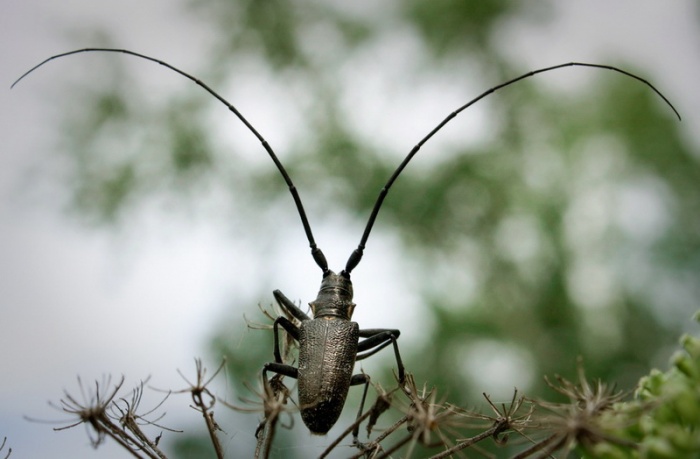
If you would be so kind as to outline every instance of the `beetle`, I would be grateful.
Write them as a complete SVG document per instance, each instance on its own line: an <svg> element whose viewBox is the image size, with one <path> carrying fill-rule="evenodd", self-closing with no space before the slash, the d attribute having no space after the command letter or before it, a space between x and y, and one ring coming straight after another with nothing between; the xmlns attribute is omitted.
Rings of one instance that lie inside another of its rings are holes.
<svg viewBox="0 0 700 459"><path fill-rule="evenodd" d="M395 329L360 329L357 323L351 320L354 309L351 273L361 261L367 241L382 205L392 185L425 143L461 112L492 93L512 84L538 74L568 67L586 67L613 71L639 81L654 91L674 112L680 120L680 115L667 98L648 81L622 69L607 65L578 62L570 62L534 70L490 88L449 114L415 145L394 171L379 193L357 248L350 255L343 270L337 274L329 269L325 256L316 243L299 194L289 175L269 144L263 137L234 106L199 79L161 60L125 49L107 48L84 48L55 55L44 60L26 72L13 83L12 87L35 70L52 60L84 52L106 52L126 54L159 64L193 81L226 106L250 131L259 141L274 163L287 185L296 207L315 262L322 271L322 282L316 299L309 304L314 317L310 317L278 290L273 292L276 301L289 315L300 322L299 327L286 317L280 316L273 323L274 340L273 361L264 365L262 372L264 383L269 386L268 372L297 379L301 416L305 424L313 434L326 434L336 422L343 408L350 386L364 384L364 392L359 412L361 414L370 379L365 373L353 374L355 362L371 356L389 345L393 345L398 371L399 384L404 383L405 371L396 342L401 332ZM298 367L283 363L279 347L279 330L280 326L299 343ZM357 426L353 432L357 438Z"/></svg>

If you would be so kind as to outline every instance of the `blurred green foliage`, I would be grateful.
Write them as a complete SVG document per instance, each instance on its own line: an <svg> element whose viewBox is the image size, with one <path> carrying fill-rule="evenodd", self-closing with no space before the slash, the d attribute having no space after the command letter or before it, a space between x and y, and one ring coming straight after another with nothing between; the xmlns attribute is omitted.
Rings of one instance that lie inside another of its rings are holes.
<svg viewBox="0 0 700 459"><path fill-rule="evenodd" d="M420 283L402 286L420 296L434 327L419 354L403 356L416 381L428 381L458 405L471 406L484 387L475 387L474 374L483 362L501 361L525 369L532 377L526 392L533 397L545 393L542 374L574 374L576 356L583 356L588 375L631 388L678 336L678 317L688 317L697 306L700 245L700 169L670 110L647 88L630 79L600 71L573 69L596 83L566 95L533 78L497 93L481 103L488 130L479 140L451 141L440 152L440 161L430 163L430 152L421 152L396 183L384 205L375 230L396 235ZM356 133L351 122L345 64L382 48L395 33L417 45L413 70L422 78L453 77L484 89L531 69L516 68L495 48L493 36L508 18L526 14L530 21L548 21L543 9L525 12L514 2L407 1L378 6L298 1L215 0L193 2L193 11L209 21L220 37L215 48L204 52L211 57L209 67L194 73L215 88L233 88L233 104L255 78L285 91L305 129L292 133L280 156L313 214L345 212L354 220L364 222L381 188L397 164L397 155L385 155L379 141ZM121 80L110 86L102 82L79 98L79 110L65 123L64 151L75 212L95 222L114 224L124 221L139 204L152 199L174 199L180 207L201 196L197 191L216 188L232 194L231 217L247 221L258 238L275 238L277 201L291 209L289 194L271 161L266 168L249 160L240 145L220 145L211 122L215 102L189 84L167 101L146 106L139 88ZM233 382L240 393L243 382L255 382L262 363L272 359L270 334L250 333L242 350L222 327L214 341L215 352L228 354ZM238 136L250 136L231 116L224 124ZM466 134L471 128L456 119L449 129ZM380 59L366 78L383 76ZM662 69L631 69L624 63L610 63L643 74ZM251 310L248 304L231 307L232 315ZM455 99L444 115L466 101ZM454 75L468 66L471 73Z"/></svg>
<svg viewBox="0 0 700 459"><path fill-rule="evenodd" d="M651 410L643 415L638 426L630 430L634 440L640 443L641 447L640 457L686 458L697 457L700 447L700 391L700 339L696 336L684 335L681 340L683 351L674 355L672 368L665 373L653 372L642 380L638 389L639 403L643 406L650 406Z"/></svg>
<svg viewBox="0 0 700 459"><path fill-rule="evenodd" d="M617 404L605 417L601 425L611 440L594 445L582 451L586 457L664 459L686 459L697 458L700 450L700 336L685 334L680 339L682 350L676 352L671 360L672 365L670 369L664 372L655 369L648 375L641 378L633 400ZM700 322L700 312L694 317Z"/></svg>

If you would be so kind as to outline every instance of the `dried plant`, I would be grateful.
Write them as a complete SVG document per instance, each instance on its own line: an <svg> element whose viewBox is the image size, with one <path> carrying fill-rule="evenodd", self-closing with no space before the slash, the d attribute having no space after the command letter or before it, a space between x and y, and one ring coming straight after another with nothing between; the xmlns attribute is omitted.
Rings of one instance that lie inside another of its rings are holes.
<svg viewBox="0 0 700 459"><path fill-rule="evenodd" d="M613 435L609 414L624 397L623 393L599 381L593 384L587 381L581 365L577 384L558 376L555 383L546 379L551 388L569 399L563 404L525 398L515 390L509 403L494 403L488 394L483 394L490 412L484 413L460 407L439 399L437 389L417 384L412 374L407 373L404 383L387 392L377 384L375 402L330 443L320 458L328 457L351 432L356 450L352 458L416 457L427 449L439 449L430 458L462 457L464 449L471 448L486 457L495 457L478 445L490 438L496 446L505 446L513 433L532 444L528 447L511 455L512 459L552 457L557 453L567 454L578 446L588 450L601 442L635 449L637 445L626 439ZM214 409L217 399L208 387L223 368L223 362L209 379L200 359L196 361L196 382L191 382L180 372L189 385L186 389L168 392L151 410L140 411L146 381L140 383L128 397L116 397L125 382L123 377L114 385L108 377L88 391L78 377L81 397L77 398L66 392L59 405L51 405L76 418L55 430L63 430L86 424L92 445L97 448L107 438L113 439L134 457L164 459L167 455L158 447L163 431L179 432L159 424L165 414L154 415L171 393L190 393L193 401L192 407L202 415L217 457L225 457L216 433L222 430L214 418ZM238 411L262 413L263 419L255 433L258 441L255 458L268 458L274 441L276 428L283 412L290 418L281 426L291 428L296 408L291 391L284 385L280 376L274 376L257 391L251 389L258 399L239 399L249 406L238 407L219 399L223 405ZM378 422L389 410L400 416L388 427L378 428ZM162 431L153 439L143 432L142 426L156 427ZM356 433L365 421L368 441L360 442Z"/></svg>
<svg viewBox="0 0 700 459"><path fill-rule="evenodd" d="M281 375L276 375L267 382L263 380L261 391L256 391L246 384L246 387L258 397L259 401L241 397L240 400L251 407L242 407L230 404L225 401L219 400L226 406L240 412L255 412L263 414L263 419L258 425L255 432L257 443L255 454L255 458L264 457L268 457L269 453L275 434L278 421L281 414L286 412L290 415L288 424L281 424L290 430L293 426L293 419L288 403L290 399L290 390L283 384Z"/></svg>
<svg viewBox="0 0 700 459"><path fill-rule="evenodd" d="M178 372L183 379L188 383L189 387L175 392L176 393L190 393L194 404L192 408L201 413L203 418L212 444L215 450L217 458L222 459L224 456L223 449L218 437L217 433L222 430L216 422L214 418L214 411L213 409L217 399L207 387L221 371L225 366L225 358L212 376L206 380L206 369L203 365L201 359L196 359L196 383L190 382L179 369Z"/></svg>
<svg viewBox="0 0 700 459"><path fill-rule="evenodd" d="M374 403L332 441L318 457L323 458L339 453L339 446L352 432L353 440L349 445L356 450L348 454L351 458L428 457L432 459L463 457L467 448L485 457L540 458L566 457L574 451L589 457L650 457L649 451L673 451L681 454L669 457L695 457L700 443L696 435L699 422L692 421L700 410L696 389L700 383L700 339L684 336L681 342L685 352L674 357L674 367L666 373L655 371L642 379L634 401L623 401L625 393L601 381L589 382L580 361L577 381L573 382L559 376L545 380L551 389L566 397L566 401L557 403L526 398L515 389L512 398L507 403L496 403L484 392L487 411L483 413L446 402L435 387L417 384L412 374L406 373L404 381L387 391L377 384L372 384L377 395ZM123 376L115 385L109 377L86 388L79 377L80 397L75 397L66 391L58 405L50 404L72 418L54 429L59 431L85 424L92 446L97 447L110 437L134 457L162 459L168 457L158 446L164 431L179 432L160 425L165 413L155 414L172 393L189 393L193 401L192 407L201 414L217 457L225 457L217 435L221 429L214 418L214 406L218 400L225 406L245 413L261 413L263 418L257 429L255 458L268 458L273 445L277 426L291 428L298 408L291 390L285 386L281 374L262 381L262 390L252 390L256 399L239 398L246 406L238 407L216 398L208 387L225 366L224 361L209 378L201 360L196 360L196 379L193 384L179 371L190 387L177 391L170 391L149 410L141 410L146 381L141 382L126 398L117 396L124 383ZM655 430L652 420L671 423L676 436L665 439L661 430ZM144 426L160 429L154 439L142 430ZM364 422L367 440L360 441L358 433ZM388 417L392 417L387 428L379 423ZM513 435L530 446L509 440ZM501 448L498 456L489 450L494 447ZM284 412L289 418L280 423ZM640 436L646 433L651 441ZM12 454L9 448L4 459ZM6 446L3 439L0 451Z"/></svg>
<svg viewBox="0 0 700 459"><path fill-rule="evenodd" d="M546 382L552 389L568 398L568 403L553 403L540 400L535 403L550 413L538 416L542 429L548 433L546 438L536 443L529 449L516 456L516 458L535 456L540 457L547 457L556 451L570 451L579 445L589 449L598 443L605 442L633 447L633 444L623 439L614 437L610 433L610 426L603 423L610 418L603 417L613 408L614 404L621 401L626 394L599 381L592 385L586 378L583 366L579 361L578 375L579 379L577 384L557 376L557 385L545 377Z"/></svg>
<svg viewBox="0 0 700 459"><path fill-rule="evenodd" d="M81 395L79 399L64 390L64 396L57 405L50 403L51 406L63 412L73 416L72 420L58 422L67 424L53 429L57 431L67 430L82 424L86 426L91 445L96 448L102 444L106 438L111 438L133 456L139 458L151 458L158 459L159 455L149 447L149 443L156 445L157 441L146 443L126 427L119 425L119 419L109 413L111 408L119 410L114 401L124 382L124 376L110 390L111 382L111 377L106 377L100 382L95 380L94 389L86 389L80 377L78 383ZM132 414L137 420L140 416Z"/></svg>
<svg viewBox="0 0 700 459"><path fill-rule="evenodd" d="M158 447L162 434L160 434L152 441L143 431L140 425L150 425L172 432L183 432L166 427L157 423L165 416L165 411L153 420L145 418L160 408L170 395L170 392L150 410L142 414L138 414L146 382L147 380L141 382L132 392L130 401L125 398L120 398L118 402L112 403L111 407L115 417L123 428L131 432L141 443L140 448L145 451L150 451L158 457L162 459L166 457L164 453Z"/></svg>
<svg viewBox="0 0 700 459"><path fill-rule="evenodd" d="M279 418L283 412L299 411L294 403L294 409L290 410L289 404L291 391L283 384L284 375L277 374L268 380L262 377L262 390L256 391L246 384L249 390L255 394L260 401L251 400L246 398L240 398L241 402L253 406L249 408L232 405L222 401L225 405L237 411L244 412L263 412L263 418L256 429L255 434L257 442L254 458L268 457L274 439ZM274 303L272 307L273 311L269 311L259 304L259 308L269 323L264 324L252 321L245 317L248 328L256 330L272 330L274 321L277 317L284 316L297 326L301 323L285 309ZM294 363L293 351L298 348L296 340L289 334L284 332L282 346L283 350L280 356L283 363ZM293 416L288 423L282 426L290 429L293 425Z"/></svg>
<svg viewBox="0 0 700 459"><path fill-rule="evenodd" d="M98 447L104 440L108 436L112 438L126 448L130 449L129 442L122 438L119 428L108 415L108 409L124 382L123 376L112 390L105 395L103 386L109 387L111 383L111 377L104 378L101 384L95 380L94 391L86 390L80 377L77 378L80 389L82 402L64 390L64 398L59 401L60 406L52 405L66 413L74 416L78 419L67 425L53 429L57 431L69 429L81 424L88 426L88 435L93 446Z"/></svg>
<svg viewBox="0 0 700 459"><path fill-rule="evenodd" d="M0 444L0 453L3 450L6 444L7 438L5 437L3 437L3 439L1 443ZM5 456L4 455L4 459L8 459L12 453L12 448L9 448L8 446L8 450Z"/></svg>
<svg viewBox="0 0 700 459"><path fill-rule="evenodd" d="M165 412L155 415L173 391L166 391L166 395L152 408L145 411L141 409L144 391L148 379L139 383L127 396L117 397L124 384L124 376L114 385L109 375L100 381L95 381L94 385L86 388L81 378L77 377L81 396L77 397L66 391L58 404L48 403L53 407L71 416L72 419L60 421L46 421L27 418L31 421L57 423L62 425L53 429L60 432L81 425L85 425L92 446L97 448L108 438L112 439L134 457L141 458L163 459L168 457L159 447L163 431L180 433L180 431L163 426L160 422L165 416ZM191 392L194 403L193 408L202 413L218 457L223 457L223 453L215 433L220 429L214 420L213 409L215 399L207 386L223 367L223 363L211 378L205 379L206 371L200 360L196 360L197 382L181 392ZM150 436L143 430L143 426L155 427L161 431L156 436Z"/></svg>

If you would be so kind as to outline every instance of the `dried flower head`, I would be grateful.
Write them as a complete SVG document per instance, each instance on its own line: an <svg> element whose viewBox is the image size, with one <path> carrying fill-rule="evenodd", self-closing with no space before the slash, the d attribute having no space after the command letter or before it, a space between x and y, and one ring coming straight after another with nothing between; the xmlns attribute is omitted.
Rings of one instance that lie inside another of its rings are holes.
<svg viewBox="0 0 700 459"><path fill-rule="evenodd" d="M159 403L152 409L142 413L138 413L141 403L145 385L148 380L142 381L132 392L131 399L121 398L112 404L112 417L117 420L124 430L131 432L136 439L140 442L138 445L139 449L152 453L159 457L165 457L158 447L162 433L153 439L149 438L142 429L141 426L148 425L172 432L183 432L166 427L158 423L165 415L164 412L152 420L146 418L160 408L167 399L171 392L167 393Z"/></svg>
<svg viewBox="0 0 700 459"><path fill-rule="evenodd" d="M465 448L474 447L480 442L491 437L498 445L504 445L508 440L509 432L516 432L528 439L526 429L533 428L533 421L532 416L534 408L530 402L522 396L518 396L517 388L509 404L502 403L498 407L485 392L483 395L494 414L485 414L450 405L453 411L463 419L476 420L476 425L472 422L463 424L471 429L477 428L480 432L469 438L456 439L456 444L439 454L431 457L435 459L449 457Z"/></svg>
<svg viewBox="0 0 700 459"><path fill-rule="evenodd" d="M210 378L206 379L206 369L203 365L201 359L195 359L196 369L196 383L190 382L179 369L178 372L183 379L188 383L189 387L173 393L190 393L194 404L192 407L196 410L200 412L205 422L213 447L218 458L224 458L223 449L217 435L218 431L223 431L215 420L213 408L217 399L209 389L208 387L214 379L223 369L226 363L225 358Z"/></svg>
<svg viewBox="0 0 700 459"><path fill-rule="evenodd" d="M248 406L243 407L234 405L222 400L219 400L226 406L237 411L250 413L255 412L259 412L263 414L263 419L256 430L256 438L267 423L275 423L283 412L291 413L289 404L291 392L282 382L282 375L275 375L267 383L263 382L261 391L251 388L248 384L244 384L258 399L251 399L240 396L239 400ZM282 426L291 429L293 426L293 418L290 414L290 422Z"/></svg>
<svg viewBox="0 0 700 459"><path fill-rule="evenodd" d="M456 428L461 426L461 422L452 407L441 402L437 402L437 394L434 388L429 391L425 384L419 389L412 374L406 372L404 384L401 388L408 399L408 405L401 408L406 415L389 428L369 445L377 444L404 424L407 426L408 434L389 448L385 450L380 457L388 457L395 451L407 444L410 444L405 456L410 458L417 443L429 447L450 445L451 441L448 435L454 436Z"/></svg>
<svg viewBox="0 0 700 459"><path fill-rule="evenodd" d="M534 402L539 406L548 410L549 414L541 417L540 421L544 430L551 432L547 437L534 445L517 457L525 457L536 452L545 457L559 450L569 451L579 445L589 448L602 441L632 446L628 441L611 436L604 428L604 415L611 410L614 404L622 400L626 394L600 381L592 384L587 380L582 365L579 364L578 374L579 382L574 383L559 376L556 377L558 384L554 384L550 380L546 379L548 385L553 389L569 399L568 403L555 403L540 401Z"/></svg>
<svg viewBox="0 0 700 459"><path fill-rule="evenodd" d="M64 390L64 398L59 401L59 406L49 403L54 407L78 419L65 426L53 428L57 431L69 429L81 424L88 426L88 435L93 447L98 447L104 440L106 436L119 435L119 430L109 417L107 411L124 382L124 377L109 391L105 394L102 387L109 387L111 383L111 376L107 376L101 383L95 380L94 390L86 390L80 377L78 379L82 402Z"/></svg>

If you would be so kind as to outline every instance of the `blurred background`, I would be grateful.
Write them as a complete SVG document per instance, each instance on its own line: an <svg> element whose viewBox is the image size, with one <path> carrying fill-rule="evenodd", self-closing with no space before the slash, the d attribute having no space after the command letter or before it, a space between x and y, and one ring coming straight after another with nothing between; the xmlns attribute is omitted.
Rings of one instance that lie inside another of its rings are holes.
<svg viewBox="0 0 700 459"><path fill-rule="evenodd" d="M5 0L0 6L1 104L0 231L0 433L19 457L125 457L110 443L93 452L83 426L55 434L50 428L70 424L73 419L48 406L68 392L79 396L78 374L84 382L126 376L126 389L151 375L150 385L172 390L188 387L175 370L194 378L194 358L202 357L212 372L224 354L229 358L229 376L219 378L211 389L233 403L252 394L242 383L257 386L260 366L273 358L271 333L246 329L245 319L264 321L257 305L269 307L275 287L303 305L314 299L322 276L311 258L297 212L281 177L254 136L219 103L187 79L152 63L114 54L83 54L52 62L9 91L10 84L25 71L52 54L89 46L115 46L155 56L202 79L237 107L274 148L298 187L317 241L334 270L340 270L359 239L379 189L409 150L450 112L488 88L533 69L576 60L615 65L647 78L677 106L683 122L649 89L635 80L602 70L572 68L538 76L498 92L461 114L424 146L388 194L361 263L353 273L357 320L363 328L400 328L403 361L419 383L426 381L454 404L478 408L484 390L496 401L509 400L514 387L531 396L552 397L543 375L575 376L577 357L582 355L587 374L628 389L653 367L664 368L681 332L690 330L700 294L700 93L696 88L700 65L700 13L695 2L604 1L535 3L434 1L376 2L255 1L125 2ZM167 451L200 458L203 432L185 394L169 398L163 424L187 433L163 435ZM220 407L216 412L229 456L250 457L259 414L237 414ZM275 452L278 457L317 455L329 438L311 438L298 417L292 430L281 432ZM388 350L360 366L386 388L392 385L393 354ZM151 393L144 407L154 406L161 396ZM59 421L49 425L25 420Z"/></svg>

